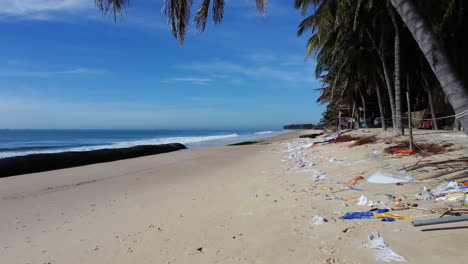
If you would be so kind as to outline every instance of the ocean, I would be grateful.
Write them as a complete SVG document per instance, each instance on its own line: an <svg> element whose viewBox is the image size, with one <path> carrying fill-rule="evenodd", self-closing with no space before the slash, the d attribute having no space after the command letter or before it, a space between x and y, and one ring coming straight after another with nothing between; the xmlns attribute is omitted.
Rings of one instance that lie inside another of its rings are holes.
<svg viewBox="0 0 468 264"><path fill-rule="evenodd" d="M185 145L189 148L195 148L218 145L224 145L275 136L289 131L285 130L263 130L259 129L255 130L251 129L239 130L211 130L207 129L195 130L161 130L157 129L135 130L62 130L54 129L48 130L18 129L5 129L0 131L0 158L4 158L39 153L53 153L69 151L82 151L111 148L122 148L140 145L154 145L170 143L181 143Z"/></svg>

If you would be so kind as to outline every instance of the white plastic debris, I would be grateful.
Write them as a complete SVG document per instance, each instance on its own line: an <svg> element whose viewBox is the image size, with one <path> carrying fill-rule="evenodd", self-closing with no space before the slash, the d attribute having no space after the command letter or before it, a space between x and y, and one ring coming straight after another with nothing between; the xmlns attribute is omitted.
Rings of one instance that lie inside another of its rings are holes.
<svg viewBox="0 0 468 264"><path fill-rule="evenodd" d="M356 204L360 205L371 206L375 205L375 203L369 200L368 199L366 196L362 196L358 199L358 203Z"/></svg>
<svg viewBox="0 0 468 264"><path fill-rule="evenodd" d="M449 182L444 184L438 187L433 190L433 193L438 196L439 195L456 192L468 192L468 188L464 186L459 186L459 184L455 181L451 181Z"/></svg>
<svg viewBox="0 0 468 264"><path fill-rule="evenodd" d="M389 184L403 182L411 182L413 179L410 175L406 174L400 176L396 176L390 173L382 171L377 171L369 177L367 179L368 182L374 183Z"/></svg>
<svg viewBox="0 0 468 264"><path fill-rule="evenodd" d="M327 173L328 172L320 172L317 174L313 175L314 180L317 181L324 181L326 179Z"/></svg>
<svg viewBox="0 0 468 264"><path fill-rule="evenodd" d="M354 165L367 162L367 160L356 160L358 161L349 162L346 164L347 166Z"/></svg>
<svg viewBox="0 0 468 264"><path fill-rule="evenodd" d="M308 144L301 146L301 148L306 149L308 149L312 147L313 145L313 143L309 143L311 144Z"/></svg>
<svg viewBox="0 0 468 264"><path fill-rule="evenodd" d="M422 194L417 196L417 199L422 200L434 200L434 196L426 186L424 186L424 189L422 193L420 193Z"/></svg>
<svg viewBox="0 0 468 264"><path fill-rule="evenodd" d="M317 215L318 216L314 216L312 220L311 219L310 224L319 225L324 224L328 221L322 217Z"/></svg>
<svg viewBox="0 0 468 264"><path fill-rule="evenodd" d="M392 250L388 248L381 234L377 231L372 231L369 235L367 240L362 243L362 246L366 248L370 248L377 249L376 255L376 259L380 261L390 262L393 261L402 262L406 262L405 258L399 255Z"/></svg>

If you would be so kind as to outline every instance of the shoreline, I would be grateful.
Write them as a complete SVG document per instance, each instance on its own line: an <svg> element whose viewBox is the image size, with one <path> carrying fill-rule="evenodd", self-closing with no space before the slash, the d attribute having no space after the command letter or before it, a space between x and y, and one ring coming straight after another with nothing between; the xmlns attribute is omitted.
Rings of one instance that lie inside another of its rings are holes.
<svg viewBox="0 0 468 264"><path fill-rule="evenodd" d="M436 208L445 208L443 201L422 201L415 198L424 186L432 189L442 183L444 176L425 182L405 183L401 185L368 183L367 179L382 167L390 173L398 173L402 166L423 160L433 159L444 160L467 154L466 138L458 137L458 133L415 134L416 142L455 142L453 151L431 157L403 156L382 157L373 153L386 147L387 134L373 129L359 129L345 134L356 136L379 135L379 142L350 148L348 143L321 144L313 148L301 150L304 155L288 158L293 152L286 151L323 139L325 135L316 139L299 139L298 135L312 131L299 131L270 138L265 145L217 146L193 149L131 159L0 179L0 210L9 213L0 215L0 231L4 236L0 249L3 261L11 263L274 263L376 263L375 249L362 248L361 244L373 230L380 231L389 247L411 263L438 263L442 261L463 261L468 255L463 246L468 242L462 228L429 232L410 226L411 219L385 223L377 219L345 220L339 218L346 212L366 211L371 208L357 203L358 196L365 195L369 200L390 203L387 197L375 195L381 193L391 194L409 203L417 203L419 208L393 212L416 220L438 217ZM333 183L348 181L358 173L364 177L355 187L364 191L357 191L341 189L342 184ZM438 172L426 168L422 171L409 171L414 179L422 179ZM324 225L315 225L310 222L317 214L328 220ZM326 172L326 179L317 181L314 177L316 171ZM463 228L463 223L439 226ZM342 197L355 197L347 201ZM306 167L299 166L305 161Z"/></svg>
<svg viewBox="0 0 468 264"><path fill-rule="evenodd" d="M10 157L0 158L0 178L22 175L76 167L115 161L165 153L179 150L188 149L186 146L180 143L175 142L173 143L154 145L137 145L132 147L116 148L106 148L90 150L76 151L71 151L65 150L61 152L43 153L35 153ZM285 134L295 133L297 132L285 132L275 136L256 139L254 142L271 141L279 140L289 137ZM229 145L234 145L243 142L239 142ZM211 147L209 146L203 146L198 148ZM223 145L212 145L215 146L225 146Z"/></svg>

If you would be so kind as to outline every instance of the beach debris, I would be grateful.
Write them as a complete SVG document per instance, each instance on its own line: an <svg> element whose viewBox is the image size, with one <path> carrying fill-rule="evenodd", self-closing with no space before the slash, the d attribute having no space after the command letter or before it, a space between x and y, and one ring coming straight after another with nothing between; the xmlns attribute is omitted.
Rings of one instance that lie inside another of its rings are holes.
<svg viewBox="0 0 468 264"><path fill-rule="evenodd" d="M449 182L442 185L438 187L433 190L433 193L437 196L450 193L459 192L468 192L468 186L459 183L455 181L449 181Z"/></svg>
<svg viewBox="0 0 468 264"><path fill-rule="evenodd" d="M436 144L418 144L416 149L411 149L408 142L402 142L397 145L388 147L384 149L384 152L388 154L418 154L422 156L428 156L434 154L439 154L447 152L447 151L454 145L449 143L447 144L440 145Z"/></svg>
<svg viewBox="0 0 468 264"><path fill-rule="evenodd" d="M343 134L342 130L337 136L329 136L325 138L325 139L321 141L315 142L312 144L317 144L324 143L333 142L339 139Z"/></svg>
<svg viewBox="0 0 468 264"><path fill-rule="evenodd" d="M392 250L388 248L388 246L385 242L380 232L376 231L372 231L368 236L367 240L366 240L362 242L362 246L365 248L377 249L376 255L376 259L380 261L391 262L391 261L402 262L406 262L405 258L399 255Z"/></svg>
<svg viewBox="0 0 468 264"><path fill-rule="evenodd" d="M345 219L349 220L358 219L376 219L380 217L381 221L388 222L392 222L396 220L397 219L405 219L410 220L411 218L407 216L403 215L399 215L388 213L389 209L374 209L376 210L372 210L364 212L348 212L343 215L340 219Z"/></svg>
<svg viewBox="0 0 468 264"><path fill-rule="evenodd" d="M432 194L430 189L428 189L425 185L424 187L423 192L418 194L417 199L422 200L434 200L435 198L433 194Z"/></svg>
<svg viewBox="0 0 468 264"><path fill-rule="evenodd" d="M346 186L348 189L356 191L365 191L361 189L360 189L350 186Z"/></svg>
<svg viewBox="0 0 468 264"><path fill-rule="evenodd" d="M354 165L364 163L368 161L366 160L359 160L355 161L346 163L346 166Z"/></svg>
<svg viewBox="0 0 468 264"><path fill-rule="evenodd" d="M465 199L468 199L468 194L467 194L460 192L458 193L452 193L447 195L445 200L449 202L454 202L465 201Z"/></svg>
<svg viewBox="0 0 468 264"><path fill-rule="evenodd" d="M349 135L343 135L333 140L332 143L343 143L347 142L356 141L360 139L360 137L356 137Z"/></svg>
<svg viewBox="0 0 468 264"><path fill-rule="evenodd" d="M377 204L369 200L366 196L362 195L358 200L358 203L356 204L360 205L371 206L375 206L373 205Z"/></svg>
<svg viewBox="0 0 468 264"><path fill-rule="evenodd" d="M383 171L377 171L369 177L367 179L368 182L374 183L389 184L405 182L411 182L414 180L413 179L410 175L406 173L399 176L398 177L390 173Z"/></svg>
<svg viewBox="0 0 468 264"><path fill-rule="evenodd" d="M439 224L451 223L455 222L468 221L468 215L464 215L460 216L450 217L437 218L433 219L421 220L412 221L412 223L414 227L421 226Z"/></svg>
<svg viewBox="0 0 468 264"><path fill-rule="evenodd" d="M346 185L351 186L355 185L358 181L364 179L364 177L360 176L358 176L354 178L348 182L341 182L341 184L345 184Z"/></svg>
<svg viewBox="0 0 468 264"><path fill-rule="evenodd" d="M315 181L324 181L326 179L327 173L328 172L319 171L317 175L317 173L312 176Z"/></svg>
<svg viewBox="0 0 468 264"><path fill-rule="evenodd" d="M360 138L349 147L353 147L368 144L375 143L377 141L377 137L375 136L365 136Z"/></svg>
<svg viewBox="0 0 468 264"><path fill-rule="evenodd" d="M205 252L207 250L203 247L199 247L198 249L197 247L197 251L201 253Z"/></svg>
<svg viewBox="0 0 468 264"><path fill-rule="evenodd" d="M329 221L327 221L327 220L322 217L317 215L318 216L314 216L312 220L309 222L310 224L319 225L324 224Z"/></svg>

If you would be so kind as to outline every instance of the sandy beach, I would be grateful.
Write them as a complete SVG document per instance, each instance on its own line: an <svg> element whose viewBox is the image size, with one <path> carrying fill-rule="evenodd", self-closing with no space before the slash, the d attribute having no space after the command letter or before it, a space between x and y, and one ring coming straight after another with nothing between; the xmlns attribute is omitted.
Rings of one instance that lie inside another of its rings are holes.
<svg viewBox="0 0 468 264"><path fill-rule="evenodd" d="M376 263L379 249L366 248L362 245L372 231L379 231L390 249L410 263L463 263L468 256L467 222L413 228L410 221L438 217L452 205L444 201L419 200L415 197L424 187L433 188L443 184L446 179L468 179L466 158L468 153L468 141L463 132L439 131L415 131L415 140L419 143L453 144L449 152L429 156L384 154L383 149L389 146L386 142L404 141L408 137L392 138L391 132L383 132L379 129L360 129L345 134L357 136L378 135L378 142L351 147L352 142L322 144L309 148L300 147L323 139L325 134L314 139L298 138L299 134L315 133L319 131L294 132L266 140L261 144L238 146L219 146L184 150L157 155L0 179L0 235L0 263L264 263ZM381 194L390 194L408 204L417 204L416 208L388 212L407 216L413 219L383 222L378 219L340 220L344 213L368 211L372 207L357 204L358 198L365 195L371 201L392 204L388 197ZM383 170L394 175L410 175L415 181L401 185L372 183L366 181L373 173ZM429 164L461 158L466 160L441 168ZM364 177L352 186L362 191L346 188L347 184L336 184L352 180L356 175ZM316 225L311 222L316 215L328 220L324 224ZM424 166L415 168L417 161ZM323 179L315 177L322 173Z"/></svg>

